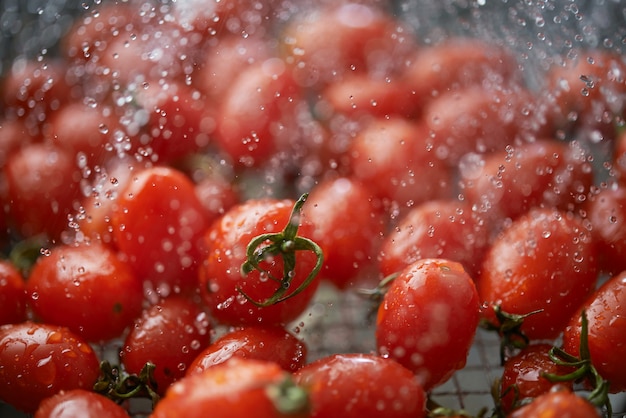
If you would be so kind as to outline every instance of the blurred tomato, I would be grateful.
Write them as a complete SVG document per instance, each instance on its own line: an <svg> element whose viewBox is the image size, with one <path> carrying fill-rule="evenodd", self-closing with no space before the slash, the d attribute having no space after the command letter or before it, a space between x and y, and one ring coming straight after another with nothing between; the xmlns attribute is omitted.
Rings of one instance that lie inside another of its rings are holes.
<svg viewBox="0 0 626 418"><path fill-rule="evenodd" d="M22 276L16 267L9 260L0 260L0 325L14 323L18 323L26 320L26 310L27 300L25 288L25 282Z"/></svg>

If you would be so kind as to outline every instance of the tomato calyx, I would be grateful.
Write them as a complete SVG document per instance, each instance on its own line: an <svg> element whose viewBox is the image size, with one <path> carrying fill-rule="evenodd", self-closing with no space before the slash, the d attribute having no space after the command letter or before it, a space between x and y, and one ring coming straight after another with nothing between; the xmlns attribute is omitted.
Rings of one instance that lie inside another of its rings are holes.
<svg viewBox="0 0 626 418"><path fill-rule="evenodd" d="M151 362L147 362L142 369L139 374L129 374L122 372L118 366L113 366L107 361L102 361L100 365L101 372L97 382L93 385L93 390L119 403L132 398L147 398L151 399L153 408L160 398L156 390L157 384L153 376L153 373L156 366Z"/></svg>
<svg viewBox="0 0 626 418"><path fill-rule="evenodd" d="M377 286L374 288L362 288L357 290L357 293L361 296L368 299L372 302L372 306L368 313L368 319L373 318L376 314L378 310L379 306L392 283L395 279L399 276L400 272L396 272L389 275L381 279Z"/></svg>
<svg viewBox="0 0 626 418"><path fill-rule="evenodd" d="M581 314L581 328L580 343L578 357L570 354L558 347L553 347L549 353L550 357L556 364L576 368L573 372L563 375L559 375L548 373L542 373L543 377L553 382L579 382L585 380L591 382L592 389L588 396L588 400L594 405L598 407L605 407L607 412L607 416L612 416L612 408L609 396L610 388L610 382L602 378L592 363L588 343L588 318L584 309Z"/></svg>
<svg viewBox="0 0 626 418"><path fill-rule="evenodd" d="M28 277L29 272L37 260L45 251L45 245L50 242L45 235L37 235L20 241L10 250L8 257L13 264L20 271L24 277Z"/></svg>
<svg viewBox="0 0 626 418"><path fill-rule="evenodd" d="M284 229L278 233L262 234L252 239L246 248L246 260L241 267L241 275L244 277L254 270L258 271L280 285L273 295L262 301L256 301L247 294L238 286L237 291L256 307L266 307L271 306L295 296L305 290L318 274L322 267L324 257L321 247L312 240L298 235L299 223L298 219L303 205L308 197L306 192L295 203L288 222ZM291 293L287 294L295 273L297 251L312 251L316 257L316 263L313 269L299 287ZM260 262L279 255L283 260L283 278L277 278L261 266Z"/></svg>
<svg viewBox="0 0 626 418"><path fill-rule="evenodd" d="M297 385L291 377L292 376L288 376L277 384L270 385L266 389L266 394L280 413L287 415L304 413L310 409L310 405L308 393L303 387Z"/></svg>

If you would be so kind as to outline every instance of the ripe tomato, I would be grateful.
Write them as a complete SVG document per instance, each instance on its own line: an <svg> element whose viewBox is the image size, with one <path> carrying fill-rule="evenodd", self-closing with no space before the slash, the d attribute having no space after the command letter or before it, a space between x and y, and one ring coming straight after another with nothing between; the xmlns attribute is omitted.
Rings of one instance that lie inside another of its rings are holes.
<svg viewBox="0 0 626 418"><path fill-rule="evenodd" d="M602 416L599 410L584 398L569 390L554 390L539 396L531 403L513 412L508 418L526 418L549 417L588 418L601 418Z"/></svg>
<svg viewBox="0 0 626 418"><path fill-rule="evenodd" d="M592 364L603 379L608 380L610 384L609 389L614 393L626 391L626 365L623 360L626 352L626 272L622 272L603 283L586 301L581 308L585 311L588 322L588 346ZM563 339L563 347L565 351L575 356L579 355L581 331L581 311L577 310L564 328Z"/></svg>
<svg viewBox="0 0 626 418"><path fill-rule="evenodd" d="M521 330L531 340L556 338L572 315L580 306L594 288L597 277L596 251L590 233L581 220L571 214L553 209L534 209L511 224L495 241L490 248L483 263L481 274L477 281L480 298L485 307L484 314L489 321L497 323L492 306L500 305L502 311L512 314L524 315L536 312L525 318Z"/></svg>
<svg viewBox="0 0 626 418"><path fill-rule="evenodd" d="M90 389L99 377L99 360L88 343L65 327L27 322L17 324L3 325L0 330L0 400L9 404L27 413L35 413L41 401L61 391L79 388Z"/></svg>
<svg viewBox="0 0 626 418"><path fill-rule="evenodd" d="M503 412L507 414L527 402L545 393L557 386L573 390L573 382L554 383L542 376L543 372L554 375L566 375L574 369L556 364L549 355L552 346L543 342L526 346L518 353L506 360L500 381L500 393L499 406Z"/></svg>
<svg viewBox="0 0 626 418"><path fill-rule="evenodd" d="M156 406L151 416L153 418L171 418L184 416L188 418L204 418L209 410L213 418L246 418L250 417L267 418L278 418L283 417L298 418L308 416L307 395L290 383L291 375L275 363L248 359L234 358L227 362L187 376L173 384ZM294 399L287 399L290 389L299 393L295 402L291 403Z"/></svg>
<svg viewBox="0 0 626 418"><path fill-rule="evenodd" d="M206 228L204 210L195 193L194 183L178 170L164 166L157 167L141 170L131 179L119 197L113 209L112 223L114 237L117 245L138 277L166 294L195 285L197 278L197 269L201 259L202 249L202 236Z"/></svg>
<svg viewBox="0 0 626 418"><path fill-rule="evenodd" d="M412 372L390 359L370 354L335 354L318 360L300 369L295 375L296 382L310 393L311 417L326 418L341 416L345 418L376 417L398 418L403 417L425 417L425 391L416 380Z"/></svg>
<svg viewBox="0 0 626 418"><path fill-rule="evenodd" d="M489 243L489 230L478 214L473 211L470 204L456 200L432 200L410 209L387 234L380 249L380 269L384 276L396 273L420 259L429 258L443 258L458 262L463 265L472 278L476 278Z"/></svg>
<svg viewBox="0 0 626 418"><path fill-rule="evenodd" d="M72 418L76 417L91 418L128 418L128 414L125 409L111 400L97 393L83 389L74 389L65 391L63 390L52 396L43 400L34 415L34 418Z"/></svg>
<svg viewBox="0 0 626 418"><path fill-rule="evenodd" d="M26 318L26 310L27 300L25 288L25 282L22 276L15 266L10 261L4 260L0 260L0 325L23 322Z"/></svg>
<svg viewBox="0 0 626 418"><path fill-rule="evenodd" d="M210 324L208 315L199 305L188 297L172 295L147 308L137 320L126 337L120 353L120 358L127 373L139 375L146 362L151 362L155 367L153 376L157 384L156 388L159 394L163 395L168 387L175 381L184 376L188 367L192 361L210 342Z"/></svg>
<svg viewBox="0 0 626 418"><path fill-rule="evenodd" d="M385 227L383 220L383 211L381 203L374 197L365 185L348 176L324 181L313 188L303 209L303 217L310 220L316 225L311 238L324 248L324 263L320 276L328 280L339 288L347 288L368 273L368 267L375 265L375 256L380 244ZM345 218L348 213L351 219Z"/></svg>
<svg viewBox="0 0 626 418"><path fill-rule="evenodd" d="M228 332L202 351L194 360L187 370L187 374L198 373L208 368L225 362L234 357L238 357L257 360L262 360L275 362L286 371L293 372L301 368L306 361L307 349L305 344L293 335L281 327L248 326Z"/></svg>
<svg viewBox="0 0 626 418"><path fill-rule="evenodd" d="M46 323L65 326L89 341L97 342L104 341L120 336L141 312L143 299L143 288L141 280L135 276L127 264L119 259L117 253L106 247L94 243L90 245L59 245L49 250L49 254L39 257L28 278L26 289L30 298L29 302L35 315Z"/></svg>
<svg viewBox="0 0 626 418"><path fill-rule="evenodd" d="M403 269L390 285L379 308L376 326L376 342L379 354L394 359L415 373L419 381L427 391L448 380L455 371L464 367L475 334L479 319L479 299L473 280L459 263L442 259L421 259Z"/></svg>
<svg viewBox="0 0 626 418"><path fill-rule="evenodd" d="M199 276L200 290L214 318L225 324L236 325L245 325L263 323L264 325L285 324L297 318L306 308L318 287L319 281L315 279L301 292L287 300L268 306L256 306L250 301L262 302L273 296L283 285L276 281L283 279L284 259L280 256L271 257L260 262L260 266L269 273L262 274L256 269L244 276L241 271L242 265L247 259L246 252L249 242L262 234L277 233L288 225L294 202L290 200L267 199L251 199L232 208L206 231L205 240L208 255L201 267ZM301 286L315 267L317 262L315 253L309 251L297 251L295 255L296 264L292 280L284 296L288 296ZM298 235L305 237L312 237L314 226L309 222L304 222L299 226ZM244 292L251 300L246 299Z"/></svg>

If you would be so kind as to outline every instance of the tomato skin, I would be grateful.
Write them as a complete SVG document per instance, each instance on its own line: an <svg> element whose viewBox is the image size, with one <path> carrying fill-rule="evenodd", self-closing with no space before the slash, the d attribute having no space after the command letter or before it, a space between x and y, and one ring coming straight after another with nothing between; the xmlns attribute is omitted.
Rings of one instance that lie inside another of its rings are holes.
<svg viewBox="0 0 626 418"><path fill-rule="evenodd" d="M298 384L310 391L311 417L321 418L342 416L346 418L371 417L387 417L392 418L425 416L425 391L416 380L412 372L390 359L371 354L335 354L318 360L299 370L294 377Z"/></svg>
<svg viewBox="0 0 626 418"><path fill-rule="evenodd" d="M576 418L598 418L603 417L598 409L585 399L568 390L555 390L541 395L529 404L515 411L509 415L509 418L534 418L538 417L553 418L561 417Z"/></svg>
<svg viewBox="0 0 626 418"><path fill-rule="evenodd" d="M282 369L276 363L247 359L233 358L227 362L187 376L172 385L163 398L159 401L150 418L173 418L177 417L198 418L205 417L209 410L213 418L245 418L249 417L270 418L290 417L297 418L304 418L309 415L305 412L292 414L279 412L268 396L267 392L268 388L282 383L292 375Z"/></svg>
<svg viewBox="0 0 626 418"><path fill-rule="evenodd" d="M610 382L609 390L613 393L626 391L626 365L623 360L626 353L626 315L626 272L622 272L605 281L585 302L581 308L585 310L588 321L588 346L592 363L602 378ZM579 355L582 310L578 310L572 317L564 328L563 337L563 347L565 351L575 356Z"/></svg>
<svg viewBox="0 0 626 418"><path fill-rule="evenodd" d="M40 256L28 277L26 288L30 298L29 302L35 316L47 323L65 326L89 341L97 342L106 341L119 336L141 312L143 297L143 284L133 273L127 264L121 261L116 253L108 248L95 243L91 245L60 245L50 249L49 255Z"/></svg>
<svg viewBox="0 0 626 418"><path fill-rule="evenodd" d="M105 416L108 418L128 418L129 416L125 409L111 400L97 393L83 389L75 389L71 390L63 391L43 400L34 415L34 418L74 418L79 416L85 418L100 418Z"/></svg>
<svg viewBox="0 0 626 418"><path fill-rule="evenodd" d="M246 248L252 239L262 234L280 232L287 225L295 202L288 199L284 200L266 199L251 199L232 208L206 231L205 244L208 255L200 269L199 277L200 291L214 318L223 324L236 326L257 324L270 325L283 325L293 320L304 311L319 285L319 280L313 280L305 290L288 300L266 307L257 307L245 299L236 287L238 287L255 301L263 301L273 295L280 285L269 279L262 279L256 269L243 278L239 269L246 259ZM289 289L296 290L316 265L316 257L312 252L299 250L296 254L296 271ZM283 278L283 259L277 256L272 261L259 263L263 268L270 271L273 277ZM315 227L310 223L304 222L299 226L298 235L311 238Z"/></svg>
<svg viewBox="0 0 626 418"><path fill-rule="evenodd" d="M78 388L90 389L99 377L99 361L95 353L88 343L65 327L27 322L5 325L0 328L0 400L10 404L16 408L27 413L34 413L42 400L51 396L60 391Z"/></svg>
<svg viewBox="0 0 626 418"><path fill-rule="evenodd" d="M535 209L513 222L493 243L484 260L481 274L477 281L480 298L485 307L483 313L490 322L497 323L492 307L497 304L507 313L524 315L541 310L525 318L521 329L529 339L555 339L562 330L573 313L577 310L594 288L597 278L597 263L596 252L590 233L581 220L571 214L554 209Z"/></svg>
<svg viewBox="0 0 626 418"><path fill-rule="evenodd" d="M126 337L120 353L122 364L129 373L139 375L146 362L152 362L155 366L153 377L157 384L157 392L162 395L171 384L185 375L187 368L198 354L210 344L210 324L208 315L196 302L185 296L172 295L147 308L137 320Z"/></svg>
<svg viewBox="0 0 626 418"><path fill-rule="evenodd" d="M380 269L384 276L394 274L420 259L429 258L443 258L461 263L472 278L476 278L489 243L489 230L479 215L474 212L470 204L456 200L431 200L408 210L393 228L386 236L380 250Z"/></svg>
<svg viewBox="0 0 626 418"><path fill-rule="evenodd" d="M392 358L416 374L418 380L427 391L448 380L457 369L464 368L479 320L479 299L473 280L459 263L443 259L421 259L408 266L394 279L384 297L378 311L376 330L376 341L378 352L383 356Z"/></svg>
<svg viewBox="0 0 626 418"><path fill-rule="evenodd" d="M167 293L192 287L196 282L198 265L201 259L202 249L202 236L206 228L206 223L202 205L195 194L194 183L181 172L175 169L163 166L158 166L139 171L129 182L119 197L113 209L112 223L115 242L120 250L127 258L129 264L140 279Z"/></svg>
<svg viewBox="0 0 626 418"><path fill-rule="evenodd" d="M22 276L15 266L10 262L6 260L0 260L0 325L23 322L26 318L26 310L27 300L25 288L26 288L25 282Z"/></svg>
<svg viewBox="0 0 626 418"><path fill-rule="evenodd" d="M206 369L225 362L235 357L276 362L281 368L289 372L294 372L302 367L306 361L307 351L306 344L281 327L246 326L229 332L218 339L198 354L187 370L187 374L198 373Z"/></svg>

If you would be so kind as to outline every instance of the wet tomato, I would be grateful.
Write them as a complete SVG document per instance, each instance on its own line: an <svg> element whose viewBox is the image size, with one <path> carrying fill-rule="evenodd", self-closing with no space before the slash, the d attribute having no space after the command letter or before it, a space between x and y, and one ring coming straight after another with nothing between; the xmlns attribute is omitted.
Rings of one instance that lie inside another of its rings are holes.
<svg viewBox="0 0 626 418"><path fill-rule="evenodd" d="M187 376L172 385L163 398L158 403L151 416L155 418L163 418L184 416L190 418L205 417L208 410L213 418L245 418L253 416L260 418L278 418L282 417L303 418L308 416L307 395L291 382L291 375L275 363L249 359L233 358L227 362ZM289 394L298 395L291 399L287 398Z"/></svg>
<svg viewBox="0 0 626 418"><path fill-rule="evenodd" d="M414 372L418 380L427 391L443 383L450 378L455 371L464 367L478 325L480 306L477 292L473 280L459 263L443 259L421 259L403 269L391 283L378 310L376 326L376 341L378 352L382 355L396 360L405 367Z"/></svg>
<svg viewBox="0 0 626 418"><path fill-rule="evenodd" d="M99 418L103 417L112 418L128 418L129 415L125 409L111 400L97 393L83 389L74 389L65 391L63 390L52 396L43 400L34 415L34 418L71 418L79 416L85 418Z"/></svg>
<svg viewBox="0 0 626 418"><path fill-rule="evenodd" d="M34 413L42 401L60 391L80 388L89 389L94 385L99 375L99 363L96 354L88 343L65 327L27 322L17 324L3 325L0 330L0 399L27 413Z"/></svg>
<svg viewBox="0 0 626 418"><path fill-rule="evenodd" d="M90 245L58 245L39 258L29 275L26 288L29 296L29 302L36 317L47 323L65 326L89 341L97 342L104 341L120 336L141 312L143 299L143 288L141 280L132 272L129 266L118 258L118 254L109 248L94 243Z"/></svg>
<svg viewBox="0 0 626 418"><path fill-rule="evenodd" d="M4 260L0 260L0 325L23 322L26 318L26 308L27 300L25 288L25 282L21 274L15 266L10 261Z"/></svg>
<svg viewBox="0 0 626 418"><path fill-rule="evenodd" d="M570 213L552 209L534 209L511 224L495 241L490 248L482 265L482 271L477 283L481 301L485 304L484 314L489 321L497 323L493 307L498 304L503 312L522 315L533 313L525 318L521 330L531 339L553 339L558 336L571 316L585 300L594 288L597 278L597 266L596 251L589 231L581 220Z"/></svg>
<svg viewBox="0 0 626 418"><path fill-rule="evenodd" d="M369 354L335 354L318 360L299 370L295 375L296 382L310 393L311 417L327 418L340 416L345 418L370 417L387 417L391 418L408 417L425 417L425 392L414 376L412 372L391 359Z"/></svg>
<svg viewBox="0 0 626 418"><path fill-rule="evenodd" d="M306 344L282 327L248 326L228 332L214 342L197 356L187 370L187 374L200 372L208 368L225 362L234 357L240 357L249 359L271 361L276 363L286 371L293 372L299 369L305 364L307 353Z"/></svg>
<svg viewBox="0 0 626 418"><path fill-rule="evenodd" d="M573 392L568 390L554 390L539 396L529 404L513 412L509 417L514 418L558 417L579 418L599 418L602 416L599 410L587 400Z"/></svg>

